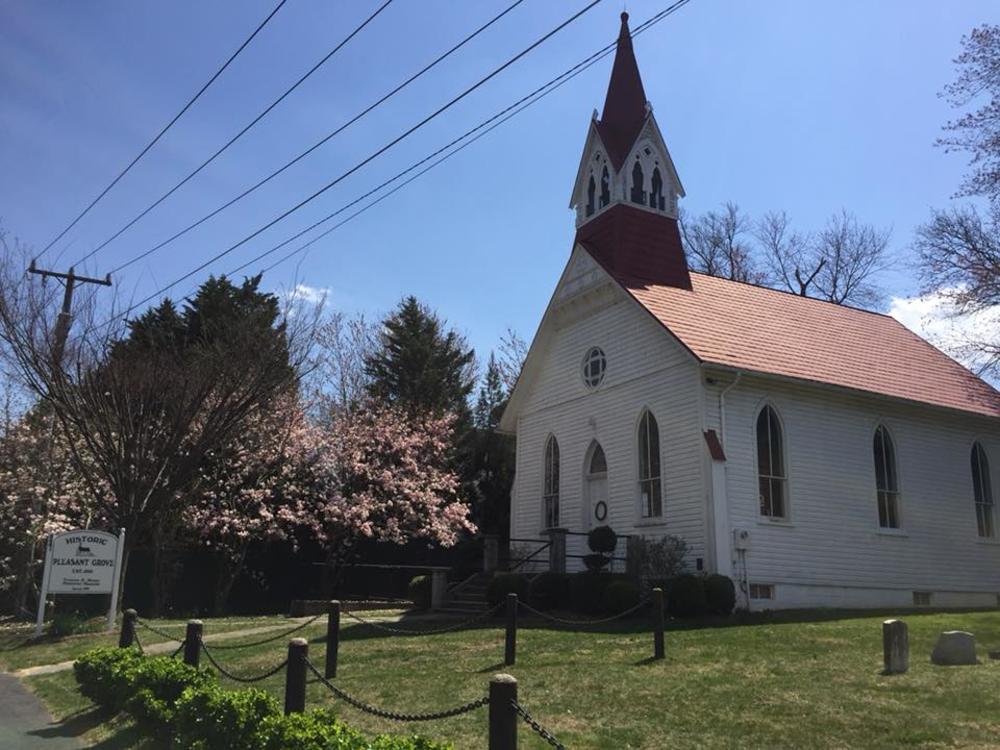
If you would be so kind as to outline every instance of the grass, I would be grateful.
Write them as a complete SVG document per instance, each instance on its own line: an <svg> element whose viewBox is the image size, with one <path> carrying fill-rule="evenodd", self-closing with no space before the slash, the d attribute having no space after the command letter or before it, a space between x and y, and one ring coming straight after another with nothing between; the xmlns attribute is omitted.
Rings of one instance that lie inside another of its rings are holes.
<svg viewBox="0 0 1000 750"><path fill-rule="evenodd" d="M1000 612L909 614L911 665L908 675L881 676L881 617L868 615L796 622L791 614L744 627L682 628L667 633L667 660L651 662L652 638L642 623L593 631L553 630L525 622L519 634L517 666L502 668L503 632L499 625L435 636L392 637L343 621L337 685L368 703L405 712L436 711L485 695L490 675L506 670L518 677L520 702L570 749L591 748L994 748L1000 745L1000 715L995 708L1000 689L1000 662L986 659L987 650L1000 648ZM486 747L486 711L408 727L372 717L332 700L325 687L315 681L308 686L307 704L333 706L346 721L370 732L417 732L462 748ZM127 721L101 724L75 689L71 672L29 678L28 683L49 705L56 716L90 723L86 736L100 748L143 748ZM934 667L927 658L940 631L961 628L976 633L982 664L972 667ZM243 675L259 674L285 658L281 642L244 650L218 650L214 656L230 670ZM298 634L309 638L311 660L322 669L325 627L321 621ZM547 747L522 724L521 748ZM259 684L281 699L283 674Z"/></svg>

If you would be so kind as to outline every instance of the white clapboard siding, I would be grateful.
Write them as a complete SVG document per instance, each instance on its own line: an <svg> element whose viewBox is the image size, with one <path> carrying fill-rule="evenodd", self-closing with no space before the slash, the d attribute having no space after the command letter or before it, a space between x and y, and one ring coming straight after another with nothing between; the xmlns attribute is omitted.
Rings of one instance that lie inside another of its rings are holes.
<svg viewBox="0 0 1000 750"><path fill-rule="evenodd" d="M641 533L651 536L671 534L684 538L691 547L691 560L705 555L705 504L704 449L700 431L701 388L697 364L655 321L619 289L608 287L605 301L581 314L560 318L558 325L550 321L537 361L517 420L517 469L511 523L512 537L537 538L543 526L542 509L543 462L545 443L550 433L558 439L561 460L560 523L573 532L589 529L589 507L584 508L584 464L589 446L595 439L603 446L608 464L608 524L620 533ZM658 524L641 524L638 487L637 427L642 408L649 408L659 423L664 507L664 517ZM584 385L581 368L584 356L593 345L602 348L608 360L604 382L592 391ZM554 299L558 301L580 285L572 263ZM593 287L593 262L580 264L580 275L586 275ZM580 543L571 542L571 551L582 552Z"/></svg>
<svg viewBox="0 0 1000 750"><path fill-rule="evenodd" d="M1000 543L978 537L970 465L971 444L978 439L988 453L995 487L1000 487L1000 431L994 420L924 406L757 377L744 377L725 399L727 494L731 527L749 529L753 539L748 561L750 582L775 584L775 600L766 606L878 606L912 604L912 591L933 592L935 606L996 605L1000 584ZM789 511L787 524L775 524L759 516L754 431L756 415L764 402L774 405L784 426ZM895 443L901 498L902 530L897 534L878 529L872 437L878 423L886 424ZM706 425L719 427L718 392L732 381L731 377L706 386Z"/></svg>

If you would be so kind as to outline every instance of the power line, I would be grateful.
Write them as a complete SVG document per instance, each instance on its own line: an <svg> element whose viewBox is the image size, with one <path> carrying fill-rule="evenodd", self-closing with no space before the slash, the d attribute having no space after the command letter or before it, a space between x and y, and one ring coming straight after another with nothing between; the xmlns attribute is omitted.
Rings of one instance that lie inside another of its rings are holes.
<svg viewBox="0 0 1000 750"><path fill-rule="evenodd" d="M599 4L603 0L591 0L587 5L538 39L530 45L401 134L337 177L293 206L261 226L237 242L208 259L195 268L113 317L101 325L106 325L138 308L237 249L312 201L363 167L418 130L463 99Z"/></svg>
<svg viewBox="0 0 1000 750"><path fill-rule="evenodd" d="M437 157L435 161L376 199L289 253L259 271L265 273L271 270L368 210L450 158L585 71L615 50L617 42L612 42L541 86L424 158L291 237L228 272L231 276L275 252L378 192L384 188ZM678 0L635 28L630 36L636 37L691 1ZM452 147L460 143L458 147L445 154Z"/></svg>
<svg viewBox="0 0 1000 750"><path fill-rule="evenodd" d="M132 168L160 139L200 97L242 52L285 4L288 0L280 0L270 13L225 62L182 108L132 160L84 209L81 213L52 240L45 247L39 255L44 254L82 219Z"/></svg>
<svg viewBox="0 0 1000 750"><path fill-rule="evenodd" d="M369 113L443 61L520 5L525 0L516 0L513 3L428 64L370 105L286 163L238 195L164 240L112 269L111 273L114 274L151 255L220 213L247 196L310 154Z"/></svg>
<svg viewBox="0 0 1000 750"><path fill-rule="evenodd" d="M194 177L223 153L268 114L360 32L394 1L386 0L377 9L286 90L235 135L198 166L108 238L95 247L77 261L76 265L81 264L120 236Z"/></svg>

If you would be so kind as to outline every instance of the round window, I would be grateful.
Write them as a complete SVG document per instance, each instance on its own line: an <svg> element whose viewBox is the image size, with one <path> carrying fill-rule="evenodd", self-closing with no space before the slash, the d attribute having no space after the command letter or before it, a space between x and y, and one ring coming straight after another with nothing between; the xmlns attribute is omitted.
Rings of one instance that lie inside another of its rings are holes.
<svg viewBox="0 0 1000 750"><path fill-rule="evenodd" d="M604 378L606 367L606 356L602 349L593 346L587 353L583 362L583 378L586 385L590 388L594 388L600 384Z"/></svg>

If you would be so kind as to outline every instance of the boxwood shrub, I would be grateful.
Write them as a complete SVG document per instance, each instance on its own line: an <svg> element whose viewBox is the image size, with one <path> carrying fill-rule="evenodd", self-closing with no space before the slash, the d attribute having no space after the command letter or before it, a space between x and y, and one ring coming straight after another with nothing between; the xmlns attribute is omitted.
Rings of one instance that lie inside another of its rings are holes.
<svg viewBox="0 0 1000 750"><path fill-rule="evenodd" d="M494 574L487 587L486 596L490 606L495 606L506 600L507 593L516 593L520 599L527 599L529 595L529 580L524 574L499 572Z"/></svg>
<svg viewBox="0 0 1000 750"><path fill-rule="evenodd" d="M215 685L215 675L205 669L197 669L178 660L166 656L142 658L130 675L129 686L132 694L125 704L125 709L142 726L155 733L166 732L174 721L177 702L187 688L204 689Z"/></svg>
<svg viewBox="0 0 1000 750"><path fill-rule="evenodd" d="M569 609L571 602L570 577L566 574L547 572L540 574L531 581L529 591L529 598L531 605L538 609L544 610L555 609Z"/></svg>
<svg viewBox="0 0 1000 750"><path fill-rule="evenodd" d="M608 586L615 581L628 580L626 575L594 571L585 571L576 573L571 576L571 597L574 610L584 614L596 615L606 613L604 595Z"/></svg>
<svg viewBox="0 0 1000 750"><path fill-rule="evenodd" d="M87 652L73 663L74 675L80 689L81 694L100 707L117 712L123 709L132 692L131 685L132 673L142 661L142 657L136 650L111 647L100 647Z"/></svg>
<svg viewBox="0 0 1000 750"><path fill-rule="evenodd" d="M188 750L215 750L220 747L229 750L257 750L260 746L259 728L265 719L282 714L277 700L264 691L254 688L236 691L226 691L217 686L201 688L190 687L184 690L176 704L175 721L175 744Z"/></svg>
<svg viewBox="0 0 1000 750"><path fill-rule="evenodd" d="M667 608L671 616L679 618L699 617L706 613L706 599L705 588L703 579L694 575L686 574L677 577L672 580L666 593L667 599Z"/></svg>
<svg viewBox="0 0 1000 750"><path fill-rule="evenodd" d="M736 592L734 583L729 577L719 574L710 574L704 580L706 607L709 613L717 615L727 616L733 611L736 601Z"/></svg>
<svg viewBox="0 0 1000 750"><path fill-rule="evenodd" d="M432 595L432 580L430 576L426 575L422 575L411 578L408 585L408 595L411 601L419 608L430 608Z"/></svg>
<svg viewBox="0 0 1000 750"><path fill-rule="evenodd" d="M603 611L610 615L621 613L638 605L641 598L640 590L637 584L628 580L613 580L605 588L602 599Z"/></svg>

